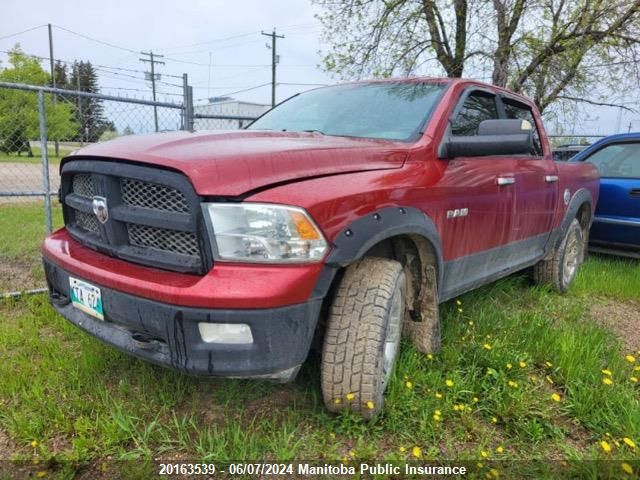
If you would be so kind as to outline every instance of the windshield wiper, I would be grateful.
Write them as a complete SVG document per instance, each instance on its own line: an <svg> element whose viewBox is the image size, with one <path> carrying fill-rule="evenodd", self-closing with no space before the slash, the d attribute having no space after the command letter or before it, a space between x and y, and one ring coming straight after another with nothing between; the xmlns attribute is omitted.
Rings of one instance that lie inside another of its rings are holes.
<svg viewBox="0 0 640 480"><path fill-rule="evenodd" d="M314 129L305 129L307 130L302 130L303 132L310 133L318 133L322 135L326 135L326 133L320 130Z"/></svg>

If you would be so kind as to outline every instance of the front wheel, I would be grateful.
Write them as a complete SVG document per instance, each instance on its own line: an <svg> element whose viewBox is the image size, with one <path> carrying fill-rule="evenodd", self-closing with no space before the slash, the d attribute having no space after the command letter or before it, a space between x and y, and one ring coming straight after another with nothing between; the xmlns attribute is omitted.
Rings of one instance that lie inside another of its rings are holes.
<svg viewBox="0 0 640 480"><path fill-rule="evenodd" d="M585 247L584 236L582 228L576 218L571 223L564 237L550 259L543 260L534 266L533 271L533 277L535 282L539 284L550 284L554 289L560 293L566 292L575 278L578 269L584 257Z"/></svg>
<svg viewBox="0 0 640 480"><path fill-rule="evenodd" d="M391 378L399 350L401 333L405 310L406 282L402 266L399 262L383 258L368 257L361 260L347 268L332 303L323 345L321 373L322 392L326 408L333 412L349 409L367 418L372 418L382 409L384 392Z"/></svg>

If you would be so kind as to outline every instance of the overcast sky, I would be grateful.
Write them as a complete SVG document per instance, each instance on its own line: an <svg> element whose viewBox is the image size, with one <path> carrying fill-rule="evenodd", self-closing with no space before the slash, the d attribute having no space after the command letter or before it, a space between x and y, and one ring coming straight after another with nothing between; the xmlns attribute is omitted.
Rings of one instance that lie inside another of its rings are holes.
<svg viewBox="0 0 640 480"><path fill-rule="evenodd" d="M260 35L261 31L269 32L274 28L286 37L278 41L278 52L281 59L278 69L278 83L326 84L337 81L319 68L321 60L318 54L321 26L314 16L316 9L309 0L181 0L132 0L128 1L98 0L3 0L0 21L0 60L6 61L6 52L18 41L25 52L43 57L49 57L47 29L43 27L7 38L3 37L41 25L53 24L54 56L62 60L89 60L99 68L100 82L103 93L150 98L150 84L144 80L144 72L149 66L138 61L142 50L164 55L165 65L158 65L158 71L164 74L158 89L162 100L180 101L180 89L170 84L179 85L182 80L168 76L187 73L197 101L202 104L208 97L223 95L268 83L271 79L271 51L264 46L271 39ZM618 123L625 132L629 121L634 121L633 130L640 130L640 115L624 114L620 117L616 108L591 108L586 112L590 118L576 128L587 133L613 133ZM263 103L270 103L270 86L265 86L232 95L236 98ZM311 86L279 85L277 98L281 100ZM113 44L108 46L76 34Z"/></svg>

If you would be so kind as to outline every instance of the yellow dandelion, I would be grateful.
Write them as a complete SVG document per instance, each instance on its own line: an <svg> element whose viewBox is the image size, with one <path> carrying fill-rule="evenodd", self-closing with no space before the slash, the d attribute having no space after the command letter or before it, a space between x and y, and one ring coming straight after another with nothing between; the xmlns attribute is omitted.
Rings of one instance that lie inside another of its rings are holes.
<svg viewBox="0 0 640 480"><path fill-rule="evenodd" d="M484 463L480 462L479 462L476 464L479 469L483 468L484 467Z"/></svg>
<svg viewBox="0 0 640 480"><path fill-rule="evenodd" d="M496 424L498 421L497 416L496 418L495 416L491 418L492 423Z"/></svg>
<svg viewBox="0 0 640 480"><path fill-rule="evenodd" d="M474 322L470 320L469 322L468 320L468 325L473 326L474 324Z"/></svg>
<svg viewBox="0 0 640 480"><path fill-rule="evenodd" d="M621 464L621 468L625 473L629 475L633 475L633 469L631 465L625 462L624 462L622 463Z"/></svg>
<svg viewBox="0 0 640 480"><path fill-rule="evenodd" d="M346 463L348 460L346 456L343 456L341 460L342 460L343 463Z"/></svg>
<svg viewBox="0 0 640 480"><path fill-rule="evenodd" d="M461 308L459 308L457 309L459 313L463 313L463 309Z"/></svg>
<svg viewBox="0 0 640 480"><path fill-rule="evenodd" d="M506 366L506 367L508 370L512 369L513 365L511 363L507 363Z"/></svg>
<svg viewBox="0 0 640 480"><path fill-rule="evenodd" d="M527 362L521 361L519 363L520 368L525 368L527 364L525 363Z"/></svg>
<svg viewBox="0 0 640 480"><path fill-rule="evenodd" d="M351 449L348 453L350 457L354 458L356 455L356 453L352 450Z"/></svg>
<svg viewBox="0 0 640 480"><path fill-rule="evenodd" d="M489 456L488 452L487 452L483 450L483 451L480 452L480 455L484 458L488 458Z"/></svg>
<svg viewBox="0 0 640 480"><path fill-rule="evenodd" d="M329 434L330 438L335 439L336 437L335 433L334 432L330 432Z"/></svg>
<svg viewBox="0 0 640 480"><path fill-rule="evenodd" d="M611 385L613 384L613 380L612 379L608 377L604 377L602 380L602 382L606 385Z"/></svg>
<svg viewBox="0 0 640 480"><path fill-rule="evenodd" d="M640 365L636 366L633 368L633 371L640 371Z"/></svg>
<svg viewBox="0 0 640 480"><path fill-rule="evenodd" d="M493 478L497 478L499 475L499 471L497 469L493 468L491 468L489 472Z"/></svg>
<svg viewBox="0 0 640 480"><path fill-rule="evenodd" d="M547 361L546 360L545 364L548 368L552 368L553 366L553 364L551 362Z"/></svg>
<svg viewBox="0 0 640 480"><path fill-rule="evenodd" d="M422 456L422 451L420 447L416 446L415 445L412 449L412 455L416 458L421 458Z"/></svg>
<svg viewBox="0 0 640 480"><path fill-rule="evenodd" d="M530 380L532 383L536 383L538 379L537 376L533 375L531 377L530 375Z"/></svg>
<svg viewBox="0 0 640 480"><path fill-rule="evenodd" d="M483 346L484 349L488 350L492 350L492 346L488 343L485 343Z"/></svg>
<svg viewBox="0 0 640 480"><path fill-rule="evenodd" d="M47 474L47 472L45 471L38 471L36 475L37 478L44 478Z"/></svg>
<svg viewBox="0 0 640 480"><path fill-rule="evenodd" d="M370 401L366 402L366 404L367 408L373 410L375 406L374 402Z"/></svg>
<svg viewBox="0 0 640 480"><path fill-rule="evenodd" d="M636 359L633 355L629 354L625 356L625 360L629 362L630 363L635 363Z"/></svg>
<svg viewBox="0 0 640 480"><path fill-rule="evenodd" d="M427 354L427 358L430 360L434 359L433 358L433 355L431 354Z"/></svg>
<svg viewBox="0 0 640 480"><path fill-rule="evenodd" d="M479 401L478 397L473 397L473 403L478 403Z"/></svg>
<svg viewBox="0 0 640 480"><path fill-rule="evenodd" d="M438 409L437 408L434 412L435 415L441 415L441 411Z"/></svg>
<svg viewBox="0 0 640 480"><path fill-rule="evenodd" d="M551 399L556 402L560 402L561 401L561 397L558 393L554 393L551 395Z"/></svg>
<svg viewBox="0 0 640 480"><path fill-rule="evenodd" d="M406 380L405 385L407 389L412 389L413 387L413 385L411 381L407 381Z"/></svg>
<svg viewBox="0 0 640 480"><path fill-rule="evenodd" d="M352 393L348 393L346 396L346 399L350 401L354 399L355 397L356 396Z"/></svg>
<svg viewBox="0 0 640 480"><path fill-rule="evenodd" d="M399 449L400 452L402 453L406 452L406 448L404 446L400 446Z"/></svg>
<svg viewBox="0 0 640 480"><path fill-rule="evenodd" d="M452 380L448 379L445 382L446 386L450 388L454 386L454 382Z"/></svg>
<svg viewBox="0 0 640 480"><path fill-rule="evenodd" d="M629 378L632 383L638 383L638 377L633 376Z"/></svg>
<svg viewBox="0 0 640 480"><path fill-rule="evenodd" d="M607 369L603 369L602 371L601 369L602 374L609 376L612 376L612 372L611 371Z"/></svg>
<svg viewBox="0 0 640 480"><path fill-rule="evenodd" d="M437 392L436 391L435 396L438 399L442 399L443 395L441 393Z"/></svg>
<svg viewBox="0 0 640 480"><path fill-rule="evenodd" d="M456 411L460 410L459 409L459 404L458 406L457 404L453 406L453 410Z"/></svg>
<svg viewBox="0 0 640 480"><path fill-rule="evenodd" d="M432 416L433 420L438 421L442 420L441 419L441 417L442 416L435 414Z"/></svg>
<svg viewBox="0 0 640 480"><path fill-rule="evenodd" d="M504 447L500 446L499 446L496 448L496 452L499 453L503 453L504 451Z"/></svg>
<svg viewBox="0 0 640 480"><path fill-rule="evenodd" d="M554 384L554 382L552 378L548 375L546 377L546 381L550 384Z"/></svg>
<svg viewBox="0 0 640 480"><path fill-rule="evenodd" d="M611 446L606 440L602 440L600 443L600 445L602 449L605 453L609 453L612 451L612 447Z"/></svg>
<svg viewBox="0 0 640 480"><path fill-rule="evenodd" d="M636 445L634 441L627 437L623 437L623 442L631 448L634 449L636 448Z"/></svg>
<svg viewBox="0 0 640 480"><path fill-rule="evenodd" d="M510 380L509 379L508 384L509 386L513 388L518 388L518 383L514 381Z"/></svg>
<svg viewBox="0 0 640 480"><path fill-rule="evenodd" d="M35 440L34 440L30 443L31 447L36 448L38 444L39 443Z"/></svg>
<svg viewBox="0 0 640 480"><path fill-rule="evenodd" d="M341 403L341 399L339 398L335 398L334 401L335 404L339 404Z"/></svg>
<svg viewBox="0 0 640 480"><path fill-rule="evenodd" d="M456 304L459 306L463 304L462 303L460 300L456 300Z"/></svg>

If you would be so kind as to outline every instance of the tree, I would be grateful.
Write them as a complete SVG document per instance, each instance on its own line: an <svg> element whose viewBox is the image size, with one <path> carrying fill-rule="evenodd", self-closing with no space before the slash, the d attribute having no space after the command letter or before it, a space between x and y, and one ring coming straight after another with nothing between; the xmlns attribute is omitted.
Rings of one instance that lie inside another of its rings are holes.
<svg viewBox="0 0 640 480"><path fill-rule="evenodd" d="M315 0L323 8L319 16L324 28L323 38L330 48L322 54L325 68L343 77L408 75L438 72L450 77L468 76L488 80L493 83L531 96L542 111L558 100L588 101L595 87L627 85L640 82L640 0Z"/></svg>
<svg viewBox="0 0 640 480"><path fill-rule="evenodd" d="M0 89L0 150L6 153L17 152L27 152L28 156L33 156L29 141L40 137L40 132L37 94L20 90L6 89ZM49 85L50 77L44 70L37 59L26 55L20 49L18 44L9 53L9 67L0 71L0 81L44 86ZM45 95L46 126L48 139L57 140L68 138L76 131L77 126L74 121L72 107L63 103L54 104L50 95Z"/></svg>
<svg viewBox="0 0 640 480"><path fill-rule="evenodd" d="M76 139L81 141L92 142L98 141L103 133L110 130L115 130L115 126L112 122L105 119L103 106L101 100L94 98L76 97L76 118L81 127ZM66 88L73 90L78 90L91 93L99 93L98 77L93 66L89 61L85 62L81 61L73 63L69 80Z"/></svg>

